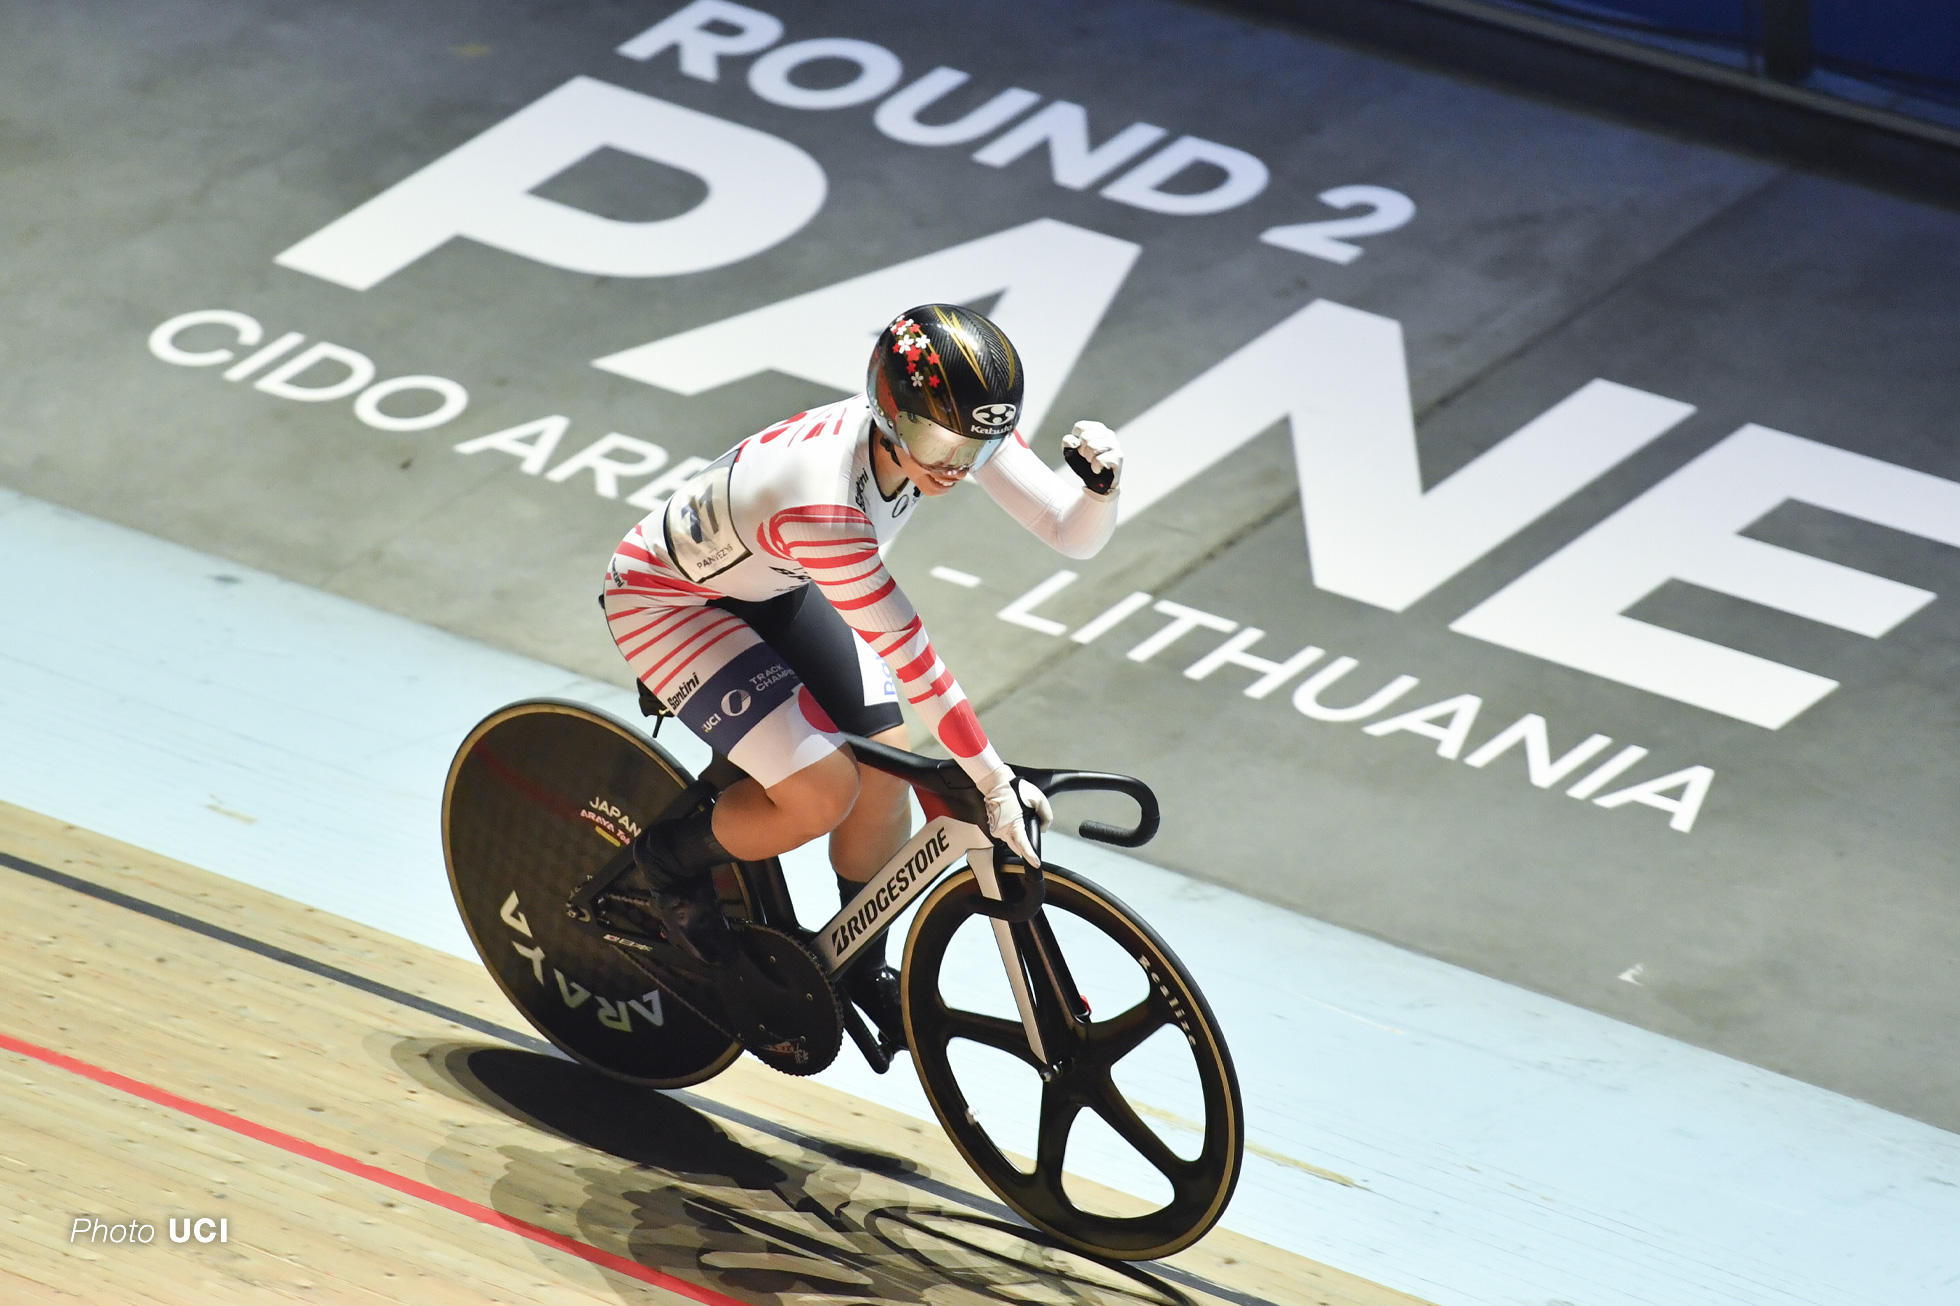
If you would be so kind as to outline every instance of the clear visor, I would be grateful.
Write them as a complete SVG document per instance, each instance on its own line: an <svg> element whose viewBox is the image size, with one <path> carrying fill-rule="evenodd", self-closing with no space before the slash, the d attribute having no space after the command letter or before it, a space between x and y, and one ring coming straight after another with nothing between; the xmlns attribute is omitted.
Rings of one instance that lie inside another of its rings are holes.
<svg viewBox="0 0 1960 1306"><path fill-rule="evenodd" d="M929 471L948 476L962 475L977 470L988 462L1004 443L1004 438L984 440L965 436L925 419L900 411L895 416L896 435L912 457Z"/></svg>

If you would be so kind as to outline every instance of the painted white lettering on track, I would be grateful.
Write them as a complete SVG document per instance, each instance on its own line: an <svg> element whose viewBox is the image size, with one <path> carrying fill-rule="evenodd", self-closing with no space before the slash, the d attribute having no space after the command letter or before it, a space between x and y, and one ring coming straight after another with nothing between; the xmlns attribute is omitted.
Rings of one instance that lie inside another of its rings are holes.
<svg viewBox="0 0 1960 1306"><path fill-rule="evenodd" d="M1035 615L1034 609L1059 593L1077 579L1077 572L1061 570L1001 609L996 615L1001 620L1044 635L1059 636L1067 630L1066 625L1051 618Z"/></svg>
<svg viewBox="0 0 1960 1306"><path fill-rule="evenodd" d="M622 477L640 477L657 471L670 460L667 451L659 445L615 432L608 434L570 457L546 474L546 480L560 484L587 470L593 475L595 491L602 497L616 500L619 496L619 482ZM617 457L623 453L631 457Z"/></svg>
<svg viewBox="0 0 1960 1306"><path fill-rule="evenodd" d="M821 166L801 148L767 133L581 75L569 81L279 254L277 264L353 289L367 290L459 236L552 267L598 276L643 277L683 275L735 263L769 249L800 230L823 206L828 184ZM529 192L602 148L611 148L694 174L706 183L706 196L694 208L672 217L642 222L608 219Z"/></svg>
<svg viewBox="0 0 1960 1306"><path fill-rule="evenodd" d="M1751 424L1734 433L1454 622L1452 630L1771 729L1779 729L1835 689L1838 681L1753 654L1627 617L1626 610L1671 580L1680 580L1875 639L1885 635L1937 597L1929 591L1746 537L1740 533L1785 502L1799 502L1960 547L1960 483Z"/></svg>
<svg viewBox="0 0 1960 1306"><path fill-rule="evenodd" d="M618 55L644 62L669 49L677 49L680 71L689 77L712 83L719 80L719 59L757 53L781 39L785 25L771 14L725 0L694 0L617 48Z"/></svg>
<svg viewBox="0 0 1960 1306"><path fill-rule="evenodd" d="M1694 412L1690 405L1598 379L1588 384L1438 484L1423 490L1401 326L1394 320L1319 299L1252 341L1142 414L1119 431L1126 455L1120 515L1128 522L1279 421L1290 425L1315 585L1399 613Z"/></svg>
<svg viewBox="0 0 1960 1306"><path fill-rule="evenodd" d="M1464 756L1484 705L1483 696L1466 692L1391 716L1381 716L1422 682L1416 675L1397 674L1383 682L1367 676L1351 701L1326 701L1362 665L1356 657L1338 655L1296 685L1289 700L1300 716L1322 723L1360 725L1365 735L1383 740L1406 734L1436 740L1435 756L1482 770L1519 745L1525 750L1525 776L1534 787L1546 790L1573 775L1612 744L1611 737L1596 733L1554 759L1546 719L1538 713L1523 714ZM1267 632L1194 607L1136 592L1070 633L1066 622L1034 611L1055 599L1078 578L1074 572L1060 570L997 613L999 619L1049 638L1066 635L1074 642L1089 643L1147 605L1173 620L1128 651L1126 661L1146 663L1180 639L1204 628L1229 637L1180 671L1183 679L1205 682L1228 666L1258 673L1240 692L1246 697L1262 701L1327 655L1323 648L1309 644L1281 661L1248 652ZM1567 795L1609 810L1635 804L1667 813L1671 830L1691 832L1715 779L1712 767L1693 766L1602 795L1602 791L1649 755L1645 747L1630 744L1565 790Z"/></svg>
<svg viewBox="0 0 1960 1306"><path fill-rule="evenodd" d="M1237 629L1238 622L1167 600L1160 600L1154 604L1155 612L1173 618L1164 627L1129 650L1125 657L1134 662L1144 662L1175 643L1185 635L1200 628L1227 634Z"/></svg>
<svg viewBox="0 0 1960 1306"><path fill-rule="evenodd" d="M883 99L873 114L874 129L892 141L930 148L969 143L1019 118L1043 97L1020 87L1006 88L951 123L927 125L918 121L921 111L971 79L965 71L941 66L895 92L904 76L901 59L886 47L849 37L816 37L778 46L785 24L771 13L721 0L696 0L618 47L618 54L644 63L673 50L680 73L700 81L720 83L723 60L757 54L746 79L751 92L770 104L807 111L833 111ZM1036 152L1045 152L1053 184L1072 190L1084 190L1131 165L1099 192L1106 199L1170 217L1204 216L1243 206L1265 191L1270 172L1262 159L1237 147L1185 134L1151 153L1171 133L1155 124L1135 121L1096 144L1084 105L1057 99L1015 125L971 156L980 164L1003 169ZM1267 242L1326 256L1326 248L1360 251L1331 237L1393 230L1414 214L1413 202L1385 188L1348 186L1324 193L1323 200L1339 207L1371 202L1370 214L1317 225L1333 228L1310 249L1303 238ZM855 74L836 86L805 86L794 74L820 61L855 66ZM1211 184L1192 190L1188 173L1217 173Z"/></svg>
<svg viewBox="0 0 1960 1306"><path fill-rule="evenodd" d="M684 395L691 395L774 371L851 393L863 388L868 345L899 306L934 300L967 303L998 295L989 315L1014 342L1025 363L1027 380L1020 427L1034 432L1125 281L1141 249L1134 243L1051 219L1038 219L594 360L594 367Z"/></svg>
<svg viewBox="0 0 1960 1306"><path fill-rule="evenodd" d="M1245 651L1265 637L1266 632L1256 627L1246 627L1186 669L1183 674L1186 679L1203 680L1222 667L1230 665L1258 671L1262 674L1243 690L1243 696L1256 699L1264 698L1293 676L1322 657L1325 651L1317 646L1309 645L1281 663Z"/></svg>
<svg viewBox="0 0 1960 1306"><path fill-rule="evenodd" d="M463 412L469 404L468 390L450 378L428 375L399 376L375 382L376 364L364 353L332 342L318 341L296 354L290 352L307 339L302 332L289 331L228 367L221 377L237 383L285 355L292 355L257 379L252 389L284 400L308 403L332 402L353 396L352 413L365 426L391 432L421 431L445 424ZM227 329L240 346L252 346L264 336L264 327L249 315L231 310L197 310L168 319L151 332L147 343L154 357L178 367L212 367L235 358L231 348L186 349L177 342L185 332L208 327ZM380 405L394 396L421 390L438 396L437 406L425 412L405 415L385 412Z"/></svg>

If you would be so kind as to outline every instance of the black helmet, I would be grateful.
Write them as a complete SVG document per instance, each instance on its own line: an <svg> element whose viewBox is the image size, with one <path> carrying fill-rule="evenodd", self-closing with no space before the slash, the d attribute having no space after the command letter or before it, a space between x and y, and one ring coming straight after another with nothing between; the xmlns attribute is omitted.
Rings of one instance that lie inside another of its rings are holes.
<svg viewBox="0 0 1960 1306"><path fill-rule="evenodd" d="M887 439L903 443L915 459L928 467L945 472L972 471L985 463L1015 429L1022 405L1024 380L1019 355L1004 333L983 315L954 304L925 304L898 316L880 335L868 367L866 390L878 427Z"/></svg>

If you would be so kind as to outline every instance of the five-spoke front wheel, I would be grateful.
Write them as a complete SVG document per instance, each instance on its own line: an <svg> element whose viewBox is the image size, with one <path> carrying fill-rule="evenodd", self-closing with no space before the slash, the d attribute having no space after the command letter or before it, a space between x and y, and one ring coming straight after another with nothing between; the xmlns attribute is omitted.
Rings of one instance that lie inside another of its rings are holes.
<svg viewBox="0 0 1960 1306"><path fill-rule="evenodd" d="M1228 1051L1208 1006L1184 967L1149 927L1104 890L1052 864L1046 868L1047 902L1035 921L1011 927L1021 966L1038 1011L1047 1057L1037 1056L1012 1006L974 1001L970 960L976 939L993 949L992 922L975 910L982 894L971 870L950 876L924 901L908 942L904 968L904 1010L909 1042L923 1087L947 1133L978 1174L1017 1213L1075 1250L1130 1259L1157 1258L1187 1247L1213 1226L1226 1207L1242 1166L1244 1134L1240 1093ZM1067 1176L1072 1142L1093 1116L1095 1133L1140 1161L1162 1200L1143 1212L1096 1210L1080 1181ZM1013 1058L1038 1075L1038 1096L1023 1109L1033 1127L1031 1166L1018 1163L996 1135L1004 1119L1002 1083L957 1069L961 1042ZM1176 1101L1151 1101L1153 1091Z"/></svg>

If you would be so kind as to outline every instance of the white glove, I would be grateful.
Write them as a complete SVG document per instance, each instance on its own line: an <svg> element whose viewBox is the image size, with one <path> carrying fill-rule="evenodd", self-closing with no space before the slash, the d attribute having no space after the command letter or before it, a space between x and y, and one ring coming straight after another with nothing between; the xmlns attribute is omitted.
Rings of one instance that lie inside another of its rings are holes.
<svg viewBox="0 0 1960 1306"><path fill-rule="evenodd" d="M985 799L990 833L1030 866L1037 867L1042 865L1027 824L1032 817L1038 830L1045 830L1053 821L1053 811L1049 800L1030 782L1016 778L1003 767L997 775L1005 775L989 791Z"/></svg>
<svg viewBox="0 0 1960 1306"><path fill-rule="evenodd" d="M1065 459L1091 492L1105 496L1113 493L1120 476L1122 461L1122 451L1113 430L1100 423L1086 420L1077 422L1069 434L1061 438Z"/></svg>

